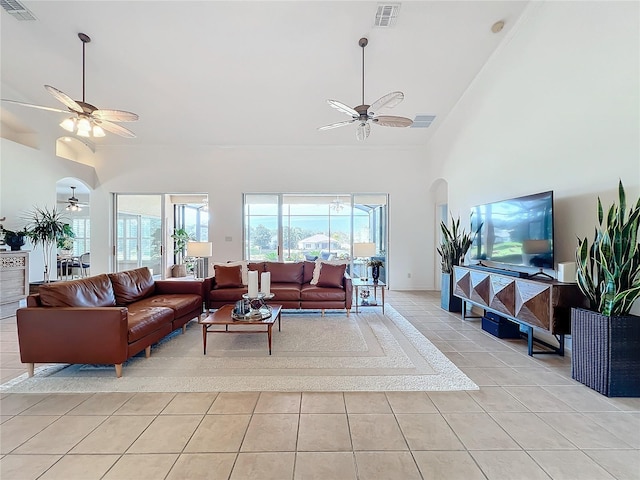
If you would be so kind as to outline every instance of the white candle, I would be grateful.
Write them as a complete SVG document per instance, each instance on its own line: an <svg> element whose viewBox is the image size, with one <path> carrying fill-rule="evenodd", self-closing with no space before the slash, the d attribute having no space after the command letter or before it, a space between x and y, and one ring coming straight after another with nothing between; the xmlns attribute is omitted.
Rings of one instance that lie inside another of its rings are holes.
<svg viewBox="0 0 640 480"><path fill-rule="evenodd" d="M249 298L257 298L258 294L258 271L248 271L248 294Z"/></svg>
<svg viewBox="0 0 640 480"><path fill-rule="evenodd" d="M261 290L263 294L267 296L270 295L270 272L264 272L262 273L261 274Z"/></svg>

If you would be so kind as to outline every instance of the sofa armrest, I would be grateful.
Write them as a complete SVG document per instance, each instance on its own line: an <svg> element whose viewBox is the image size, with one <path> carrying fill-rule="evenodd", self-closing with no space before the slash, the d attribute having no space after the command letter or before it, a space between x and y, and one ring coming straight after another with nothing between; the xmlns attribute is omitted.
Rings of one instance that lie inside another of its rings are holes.
<svg viewBox="0 0 640 480"><path fill-rule="evenodd" d="M352 280L349 274L345 273L343 280L343 286L345 290L345 298L346 308L347 310L351 309L353 292Z"/></svg>
<svg viewBox="0 0 640 480"><path fill-rule="evenodd" d="M17 309L17 327L21 361L25 363L81 363L118 364L127 360L128 346L128 310L124 307L100 307L82 308L72 307L50 308L36 308L29 307Z"/></svg>

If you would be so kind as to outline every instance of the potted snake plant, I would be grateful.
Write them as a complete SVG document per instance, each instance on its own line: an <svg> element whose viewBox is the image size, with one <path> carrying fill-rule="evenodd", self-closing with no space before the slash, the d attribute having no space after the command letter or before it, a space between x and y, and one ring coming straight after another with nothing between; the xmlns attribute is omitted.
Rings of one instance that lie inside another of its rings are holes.
<svg viewBox="0 0 640 480"><path fill-rule="evenodd" d="M578 286L589 301L589 309L572 309L572 378L607 396L640 396L640 317L630 313L634 303L640 296L640 246L638 239L640 224L640 197L627 211L627 199L621 180L618 187L618 203L613 203L605 216L601 201L598 196L597 207L598 221L593 242L579 238L576 253Z"/></svg>
<svg viewBox="0 0 640 480"><path fill-rule="evenodd" d="M441 257L441 268L442 272L441 287L441 308L451 312L460 312L462 309L462 299L453 296L453 267L460 264L481 228L482 222L478 227L475 232L465 232L464 228L460 229L460 217L456 220L451 216L452 227L450 229L445 222L441 222L442 241L440 246L437 250Z"/></svg>

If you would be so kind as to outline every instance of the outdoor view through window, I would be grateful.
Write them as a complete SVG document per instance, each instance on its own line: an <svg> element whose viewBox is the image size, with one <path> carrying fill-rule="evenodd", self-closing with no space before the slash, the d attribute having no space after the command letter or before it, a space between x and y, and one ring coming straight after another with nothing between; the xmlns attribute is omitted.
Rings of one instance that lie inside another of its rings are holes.
<svg viewBox="0 0 640 480"><path fill-rule="evenodd" d="M353 243L370 242L376 244L376 257L386 257L387 207L387 194L352 195L344 194L244 194L244 224L245 258L252 261L266 260L295 261L322 259L329 260L345 260L352 264ZM356 270L358 269L357 262L353 262Z"/></svg>

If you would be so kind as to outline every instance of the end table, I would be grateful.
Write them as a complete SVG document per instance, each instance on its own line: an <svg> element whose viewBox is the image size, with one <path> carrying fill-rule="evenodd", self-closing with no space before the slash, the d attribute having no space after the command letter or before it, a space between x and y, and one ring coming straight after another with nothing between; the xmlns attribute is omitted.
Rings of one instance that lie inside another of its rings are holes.
<svg viewBox="0 0 640 480"><path fill-rule="evenodd" d="M359 313L359 307L369 307L382 306L382 312L384 315L384 297L386 285L383 281L374 282L372 279L365 280L358 278L351 279L354 290L355 300L355 312ZM373 288L374 295L373 300L368 300L365 302L359 297L360 289L365 289L365 288L369 289ZM377 298L377 290L379 287L381 291L381 303L378 305Z"/></svg>

